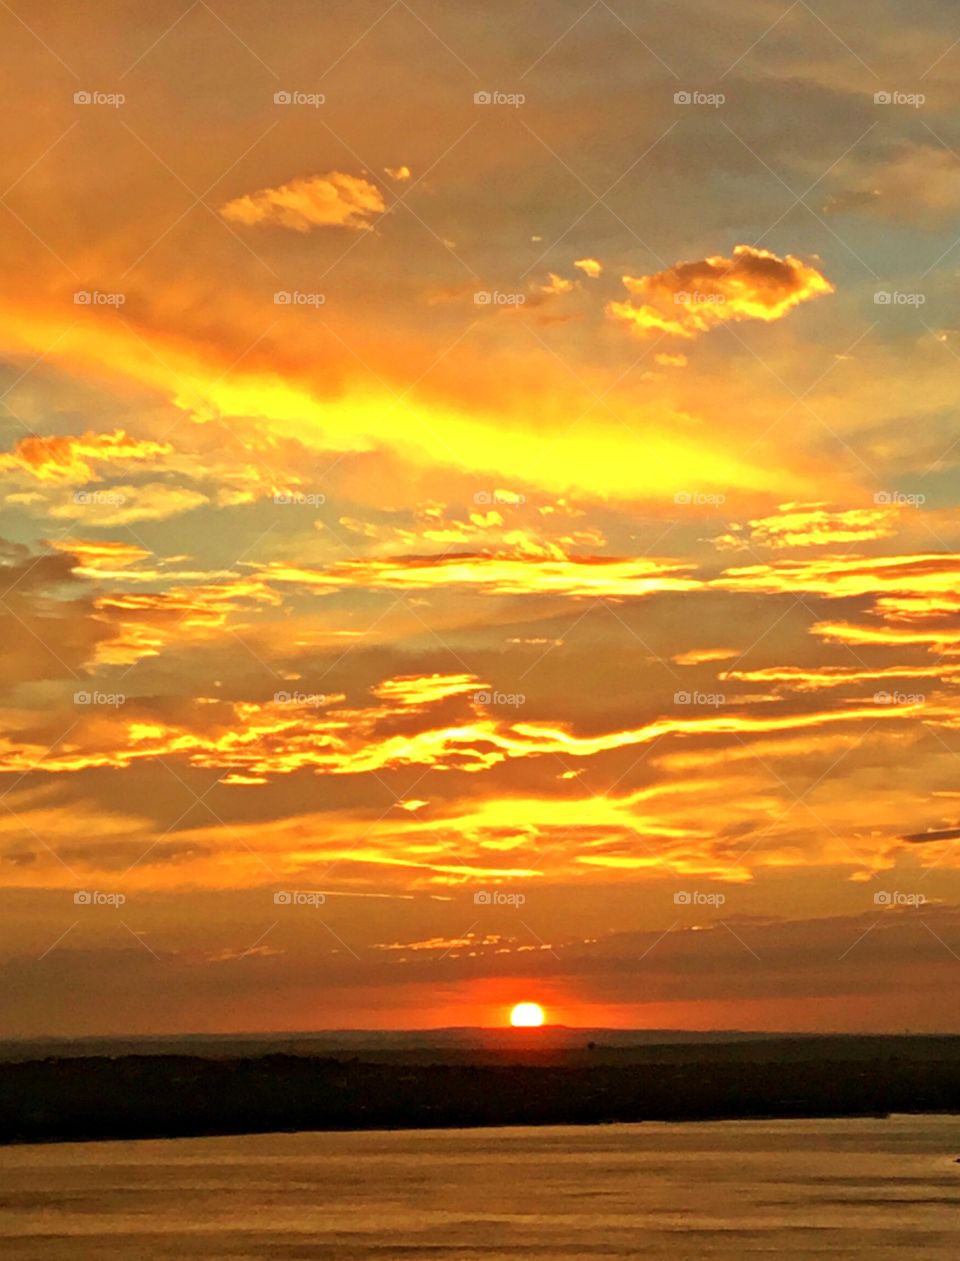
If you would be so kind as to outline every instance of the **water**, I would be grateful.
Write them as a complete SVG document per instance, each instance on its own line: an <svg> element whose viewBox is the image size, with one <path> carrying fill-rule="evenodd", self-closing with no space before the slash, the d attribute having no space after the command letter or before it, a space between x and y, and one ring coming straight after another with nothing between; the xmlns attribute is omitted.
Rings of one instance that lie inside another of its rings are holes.
<svg viewBox="0 0 960 1261"><path fill-rule="evenodd" d="M957 1258L960 1252L960 1117L895 1117L889 1119L658 1124L459 1131L281 1135L0 1148L0 1256L17 1261L155 1261L264 1261L268 1259L487 1261L599 1258L691 1259L714 1258Z"/></svg>

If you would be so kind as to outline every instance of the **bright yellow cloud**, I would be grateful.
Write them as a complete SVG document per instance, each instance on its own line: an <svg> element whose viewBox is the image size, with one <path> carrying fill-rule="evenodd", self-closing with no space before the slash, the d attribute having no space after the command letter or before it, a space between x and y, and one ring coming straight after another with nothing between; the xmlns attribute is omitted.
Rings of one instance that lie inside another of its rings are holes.
<svg viewBox="0 0 960 1261"><path fill-rule="evenodd" d="M399 590L462 587L485 589L496 595L554 595L603 598L652 595L657 592L695 590L703 584L691 575L692 566L673 561L629 558L556 558L453 554L429 558L375 559L341 562L324 570L302 568L276 561L258 568L259 575L264 581L295 584L306 588L334 590L341 587Z"/></svg>
<svg viewBox="0 0 960 1261"><path fill-rule="evenodd" d="M885 507L834 510L823 504L788 504L780 505L777 513L766 517L749 520L745 527L737 525L712 540L719 549L730 550L750 547L791 548L867 541L893 536L897 531L899 513L895 508Z"/></svg>
<svg viewBox="0 0 960 1261"><path fill-rule="evenodd" d="M356 230L369 229L370 219L384 210L383 196L377 186L365 179L336 171L322 175L297 179L276 188L268 188L233 199L220 208L220 213L226 220L246 226L264 224L280 226L304 233L316 227L344 227Z"/></svg>
<svg viewBox="0 0 960 1261"><path fill-rule="evenodd" d="M691 340L721 323L745 320L777 321L802 302L833 292L833 286L819 271L791 255L781 258L769 251L746 245L737 245L731 258L718 255L695 262L681 262L669 270L638 277L625 275L622 280L632 299L608 304L607 313L642 336L656 331Z"/></svg>
<svg viewBox="0 0 960 1261"><path fill-rule="evenodd" d="M589 257L577 260L572 264L582 271L589 277L595 279L599 277L603 270L603 266L598 260Z"/></svg>

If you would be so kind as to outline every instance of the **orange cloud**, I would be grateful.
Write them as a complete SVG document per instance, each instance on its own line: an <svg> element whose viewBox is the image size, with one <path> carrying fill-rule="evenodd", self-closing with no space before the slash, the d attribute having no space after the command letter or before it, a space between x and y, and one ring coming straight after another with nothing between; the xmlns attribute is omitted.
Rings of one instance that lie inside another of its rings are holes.
<svg viewBox="0 0 960 1261"><path fill-rule="evenodd" d="M392 724L381 725L395 710L338 708L341 696L291 703L283 692L272 703L236 702L217 709L213 724L198 728L157 719L92 716L90 725L52 751L35 744L0 740L0 773L22 772L41 761L44 774L105 767L128 767L137 762L179 756L196 766L226 770L248 777L286 775L306 768L330 775L356 775L409 766L479 774L505 762L551 755L587 759L615 751L653 744L665 737L745 737L859 723L909 722L922 712L952 718L953 710L934 711L920 702L893 706L864 705L806 713L751 714L747 711L688 717L663 716L638 727L580 736L563 724L511 721L488 715L478 703L457 726L444 723L398 734ZM411 708L417 709L428 702L415 696Z"/></svg>
<svg viewBox="0 0 960 1261"><path fill-rule="evenodd" d="M784 561L777 564L763 564L726 570L714 584L730 590L775 593L811 593L837 598L878 594L898 593L907 596L954 595L960 583L960 555L946 553L921 554L874 557L854 556L825 556L807 561Z"/></svg>
<svg viewBox="0 0 960 1261"><path fill-rule="evenodd" d="M305 233L316 227L344 227L356 230L370 229L369 219L385 210L383 196L377 186L362 178L334 171L323 175L297 179L276 188L266 188L230 201L220 208L220 214L228 221L245 225L271 224Z"/></svg>
<svg viewBox="0 0 960 1261"><path fill-rule="evenodd" d="M797 692L810 692L836 688L851 684L898 679L922 678L955 679L960 671L958 667L927 667L915 665L911 666L893 666L871 669L851 667L823 666L812 669L788 666L775 667L744 671L734 670L720 672L719 679L754 683L780 685Z"/></svg>
<svg viewBox="0 0 960 1261"><path fill-rule="evenodd" d="M60 539L51 541L50 546L58 551L67 553L75 558L78 563L74 571L82 576L122 570L151 556L151 552L137 544L119 540L97 540Z"/></svg>
<svg viewBox="0 0 960 1261"><path fill-rule="evenodd" d="M821 273L790 254L782 259L772 252L747 245L736 246L732 258L717 255L695 262L682 262L666 271L638 277L624 276L622 281L633 299L640 299L639 306L630 300L608 304L606 314L627 324L636 334L643 335L658 332L691 340L721 323L745 320L777 321L802 302L833 292L833 286Z"/></svg>
<svg viewBox="0 0 960 1261"><path fill-rule="evenodd" d="M223 628L232 614L247 611L259 605L277 606L281 602L278 596L255 579L243 578L238 580L185 587L174 587L164 592L144 593L111 593L95 599L96 617L114 627L111 637L98 645L96 662L106 664L131 664L143 658L158 655L173 637L186 638L193 633L214 632Z"/></svg>
<svg viewBox="0 0 960 1261"><path fill-rule="evenodd" d="M116 429L110 433L85 433L81 435L30 436L17 441L12 452L0 453L0 470L28 472L41 481L82 483L97 480L96 462L147 462L171 453L173 449L169 443L161 443L133 438L122 429Z"/></svg>

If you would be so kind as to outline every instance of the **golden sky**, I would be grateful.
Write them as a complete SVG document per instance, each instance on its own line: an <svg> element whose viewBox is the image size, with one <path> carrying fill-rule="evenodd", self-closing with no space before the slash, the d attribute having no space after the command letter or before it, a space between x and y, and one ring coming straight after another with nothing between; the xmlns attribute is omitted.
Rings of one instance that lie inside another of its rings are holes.
<svg viewBox="0 0 960 1261"><path fill-rule="evenodd" d="M450 5L437 0L306 3L23 4L0 5L5 141L0 159L0 865L0 991L7 1035L219 1031L497 1024L514 1000L542 1001L551 1020L594 1026L955 1031L960 929L960 574L957 284L960 211L960 35L953 6L939 0L820 5L773 0Z"/></svg>

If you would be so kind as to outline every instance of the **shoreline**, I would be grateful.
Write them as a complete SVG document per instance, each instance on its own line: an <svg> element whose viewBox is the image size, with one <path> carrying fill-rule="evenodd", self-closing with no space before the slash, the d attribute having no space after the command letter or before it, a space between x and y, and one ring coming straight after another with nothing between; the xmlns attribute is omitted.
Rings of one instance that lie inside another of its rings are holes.
<svg viewBox="0 0 960 1261"><path fill-rule="evenodd" d="M63 1057L0 1063L0 1145L228 1136L269 1133L434 1130L656 1122L880 1118L894 1115L960 1114L960 1041L934 1047L906 1037L865 1044L838 1039L769 1042L718 1046L661 1045L606 1053L604 1048L448 1055L442 1049L411 1055L302 1055L272 1052L252 1056L169 1054Z"/></svg>
<svg viewBox="0 0 960 1261"><path fill-rule="evenodd" d="M99 1143L173 1142L226 1138L283 1137L324 1134L421 1134L469 1132L484 1130L501 1130L597 1129L619 1127L681 1127L713 1124L730 1125L764 1124L777 1122L894 1120L898 1118L960 1118L960 1108L955 1111L901 1111L886 1113L797 1113L786 1116L777 1113L742 1116L691 1117L669 1120L625 1120L615 1119L594 1121L487 1124L482 1122L470 1125L440 1124L428 1127L403 1126L379 1127L300 1128L265 1130L238 1130L177 1134L146 1134L130 1136L78 1136L35 1139L0 1139L0 1150L16 1148L79 1145L86 1146Z"/></svg>

